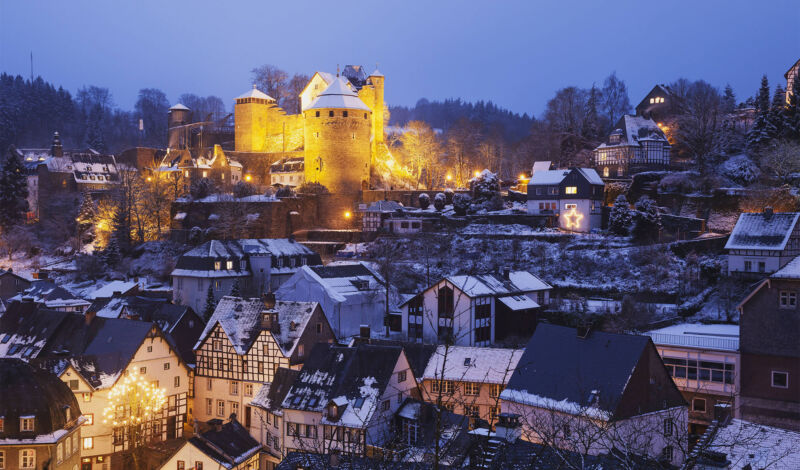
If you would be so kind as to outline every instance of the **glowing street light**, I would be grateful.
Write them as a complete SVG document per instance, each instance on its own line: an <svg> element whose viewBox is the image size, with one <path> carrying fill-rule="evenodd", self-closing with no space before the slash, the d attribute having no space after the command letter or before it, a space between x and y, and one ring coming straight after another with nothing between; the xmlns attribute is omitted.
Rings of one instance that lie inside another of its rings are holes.
<svg viewBox="0 0 800 470"><path fill-rule="evenodd" d="M480 176L480 172L479 170L475 170L474 175L476 177Z"/></svg>
<svg viewBox="0 0 800 470"><path fill-rule="evenodd" d="M446 180L449 181L453 180L452 179L452 175L448 173L446 176Z"/></svg>
<svg viewBox="0 0 800 470"><path fill-rule="evenodd" d="M252 178L253 177L249 174L248 174L246 175L245 176L245 181L250 182Z"/></svg>
<svg viewBox="0 0 800 470"><path fill-rule="evenodd" d="M345 219L350 219L352 217L352 213L349 211L345 211L344 215Z"/></svg>

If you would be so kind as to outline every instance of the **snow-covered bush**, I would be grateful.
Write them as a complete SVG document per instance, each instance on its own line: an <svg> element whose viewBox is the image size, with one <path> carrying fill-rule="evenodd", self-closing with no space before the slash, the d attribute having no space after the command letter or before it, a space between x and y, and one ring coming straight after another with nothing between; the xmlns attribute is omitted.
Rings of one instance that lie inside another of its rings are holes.
<svg viewBox="0 0 800 470"><path fill-rule="evenodd" d="M296 192L302 194L313 194L317 195L322 194L328 194L329 190L323 185L319 183L315 182L306 182L299 186L298 185Z"/></svg>
<svg viewBox="0 0 800 470"><path fill-rule="evenodd" d="M679 172L671 173L663 177L659 183L659 188L662 192L686 194L696 193L700 187L700 175L695 172L688 172Z"/></svg>
<svg viewBox="0 0 800 470"><path fill-rule="evenodd" d="M500 189L499 180L496 174L486 169L477 176L470 180L470 187L476 202L482 202L491 199L495 194L499 193Z"/></svg>
<svg viewBox="0 0 800 470"><path fill-rule="evenodd" d="M452 188L446 188L444 192L445 200L445 201L447 205L451 205L453 202L454 192Z"/></svg>
<svg viewBox="0 0 800 470"><path fill-rule="evenodd" d="M244 181L238 181L233 187L233 193L234 197L239 198L247 197L256 194L256 190L255 186L251 184Z"/></svg>
<svg viewBox="0 0 800 470"><path fill-rule="evenodd" d="M609 231L614 234L624 236L628 235L632 226L633 218L628 202L624 194L619 194L616 199L609 215Z"/></svg>
<svg viewBox="0 0 800 470"><path fill-rule="evenodd" d="M454 195L453 202L453 208L455 215L462 216L466 215L470 207L472 200L467 194L459 193Z"/></svg>
<svg viewBox="0 0 800 470"><path fill-rule="evenodd" d="M190 194L193 199L202 199L216 192L216 189L214 183L211 179L207 178L202 178L193 182L190 187Z"/></svg>
<svg viewBox="0 0 800 470"><path fill-rule="evenodd" d="M724 162L719 167L719 173L735 182L744 186L750 185L757 180L761 172L757 165L749 158L743 154L733 156Z"/></svg>
<svg viewBox="0 0 800 470"><path fill-rule="evenodd" d="M637 212L635 218L635 224L632 234L635 241L642 242L649 242L657 239L661 229L661 220L659 210L655 202L646 196L642 196L635 204Z"/></svg>
<svg viewBox="0 0 800 470"><path fill-rule="evenodd" d="M423 193L418 196L419 201L419 205L421 209L427 209L430 205L431 202L430 197L427 193Z"/></svg>
<svg viewBox="0 0 800 470"><path fill-rule="evenodd" d="M295 193L290 187L285 186L280 188L276 191L275 196L277 198L283 198L292 197L296 194Z"/></svg>
<svg viewBox="0 0 800 470"><path fill-rule="evenodd" d="M189 243L196 245L202 243L203 239L203 230L197 226L193 226L189 232L188 239Z"/></svg>
<svg viewBox="0 0 800 470"><path fill-rule="evenodd" d="M437 193L434 198L433 204L435 209L438 211L442 211L444 208L446 204L446 197L444 193Z"/></svg>

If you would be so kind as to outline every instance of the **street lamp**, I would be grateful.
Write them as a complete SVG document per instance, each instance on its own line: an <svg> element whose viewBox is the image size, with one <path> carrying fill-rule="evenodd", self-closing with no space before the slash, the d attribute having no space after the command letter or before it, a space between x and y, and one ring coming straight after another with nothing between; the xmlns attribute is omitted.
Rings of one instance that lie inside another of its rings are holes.
<svg viewBox="0 0 800 470"><path fill-rule="evenodd" d="M352 217L352 213L349 211L345 211L344 215L345 219L350 219Z"/></svg>

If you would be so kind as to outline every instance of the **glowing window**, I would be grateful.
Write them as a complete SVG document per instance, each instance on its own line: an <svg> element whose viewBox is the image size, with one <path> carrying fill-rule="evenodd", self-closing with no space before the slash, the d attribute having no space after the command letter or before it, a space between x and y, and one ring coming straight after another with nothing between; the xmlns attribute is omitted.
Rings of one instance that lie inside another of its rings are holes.
<svg viewBox="0 0 800 470"><path fill-rule="evenodd" d="M93 447L93 437L85 437L87 438L83 438L83 449L92 449Z"/></svg>
<svg viewBox="0 0 800 470"><path fill-rule="evenodd" d="M228 270L232 270L233 268L233 261L230 260L226 262L226 269Z"/></svg>
<svg viewBox="0 0 800 470"><path fill-rule="evenodd" d="M575 186L569 186L565 188L565 194L577 194L577 187Z"/></svg>
<svg viewBox="0 0 800 470"><path fill-rule="evenodd" d="M651 104L655 103L655 99L654 98L650 98L649 103L650 101L650 105Z"/></svg>
<svg viewBox="0 0 800 470"><path fill-rule="evenodd" d="M208 176L208 172L204 170L202 173L202 177L205 178Z"/></svg>

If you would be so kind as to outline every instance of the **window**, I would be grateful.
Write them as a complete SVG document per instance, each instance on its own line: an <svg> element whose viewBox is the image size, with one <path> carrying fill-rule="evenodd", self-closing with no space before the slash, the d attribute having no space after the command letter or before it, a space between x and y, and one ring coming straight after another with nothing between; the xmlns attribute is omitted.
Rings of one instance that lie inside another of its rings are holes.
<svg viewBox="0 0 800 470"><path fill-rule="evenodd" d="M221 351L222 349L222 344L221 340L213 340L212 345L212 349L215 351ZM211 389L209 384L209 390Z"/></svg>
<svg viewBox="0 0 800 470"><path fill-rule="evenodd" d="M5 467L5 455L4 451L0 451L0 469L4 469Z"/></svg>
<svg viewBox="0 0 800 470"><path fill-rule="evenodd" d="M322 324L323 323L320 322L316 323L316 332L317 334L321 334L322 332Z"/></svg>
<svg viewBox="0 0 800 470"><path fill-rule="evenodd" d="M211 391L212 389L213 379L209 377L206 382L206 390Z"/></svg>
<svg viewBox="0 0 800 470"><path fill-rule="evenodd" d="M795 291L780 291L779 296L779 304L780 308L795 308L797 303L797 295Z"/></svg>
<svg viewBox="0 0 800 470"><path fill-rule="evenodd" d="M84 425L91 426L89 425L93 425L93 413L84 413L84 416L86 419L84 423Z"/></svg>
<svg viewBox="0 0 800 470"><path fill-rule="evenodd" d="M224 417L225 415L225 404L224 400L217 400L217 416L220 417Z"/></svg>
<svg viewBox="0 0 800 470"><path fill-rule="evenodd" d="M649 101L650 104L654 104L655 102L655 98L650 98Z"/></svg>
<svg viewBox="0 0 800 470"><path fill-rule="evenodd" d="M25 449L20 452L19 457L19 464L20 468L27 469L32 469L36 467L36 451L33 449Z"/></svg>
<svg viewBox="0 0 800 470"><path fill-rule="evenodd" d="M79 381L77 380L69 380L69 388L72 390L77 390L79 387Z"/></svg>
<svg viewBox="0 0 800 470"><path fill-rule="evenodd" d="M217 280L214 282L215 290L221 290L222 284L222 282L218 280Z"/></svg>
<svg viewBox="0 0 800 470"><path fill-rule="evenodd" d="M332 111L329 111L329 117L334 117L334 111L330 110Z"/></svg>
<svg viewBox="0 0 800 470"><path fill-rule="evenodd" d="M238 418L239 416L239 404L240 403L231 401L230 403L229 401L230 409L230 414L235 414Z"/></svg>
<svg viewBox="0 0 800 470"><path fill-rule="evenodd" d="M4 431L4 418L0 418L0 433Z"/></svg>
<svg viewBox="0 0 800 470"><path fill-rule="evenodd" d="M480 416L479 406L475 405L465 405L464 408L464 412L465 416L475 419L478 419Z"/></svg>
<svg viewBox="0 0 800 470"><path fill-rule="evenodd" d="M565 194L577 194L577 187L575 186L569 186L565 187Z"/></svg>
<svg viewBox="0 0 800 470"><path fill-rule="evenodd" d="M214 269L217 270L221 270L221 261L215 261L214 264Z"/></svg>
<svg viewBox="0 0 800 470"><path fill-rule="evenodd" d="M207 415L211 415L213 412L213 400L209 398L207 398L206 401L206 413Z"/></svg>
<svg viewBox="0 0 800 470"><path fill-rule="evenodd" d="M170 368L170 364L169 362L165 362L163 365L163 369L165 370L169 370Z"/></svg>
<svg viewBox="0 0 800 470"><path fill-rule="evenodd" d="M400 384L400 382L405 382L407 378L407 371L403 370L405 371L402 371L398 372L398 376L397 380Z"/></svg>
<svg viewBox="0 0 800 470"><path fill-rule="evenodd" d="M453 289L445 286L438 290L438 316L441 318L453 318L454 302L454 294Z"/></svg>
<svg viewBox="0 0 800 470"><path fill-rule="evenodd" d="M185 461L181 460L178 460L177 463L177 470L185 470Z"/></svg>
<svg viewBox="0 0 800 470"><path fill-rule="evenodd" d="M231 260L227 261L226 262L226 269L229 270L233 270L233 261Z"/></svg>
<svg viewBox="0 0 800 470"><path fill-rule="evenodd" d="M146 367L141 367L139 370L140 375L142 375L146 374L147 370Z"/></svg>
<svg viewBox="0 0 800 470"><path fill-rule="evenodd" d="M693 398L692 403L692 411L699 412L706 412L706 400L702 398Z"/></svg>
<svg viewBox="0 0 800 470"><path fill-rule="evenodd" d="M208 176L208 172L204 170L202 173L202 177L205 178L209 177Z"/></svg>
<svg viewBox="0 0 800 470"><path fill-rule="evenodd" d="M734 364L723 363L719 362L690 360L670 357L664 357L663 360L665 365L672 376L676 378L707 381L719 383L733 384L735 368Z"/></svg>
<svg viewBox="0 0 800 470"><path fill-rule="evenodd" d="M763 261L759 261L758 264L758 272L760 273L764 273L765 271L765 262Z"/></svg>
<svg viewBox="0 0 800 470"><path fill-rule="evenodd" d="M501 411L500 407L498 406L490 406L490 417L493 422L496 422Z"/></svg>
<svg viewBox="0 0 800 470"><path fill-rule="evenodd" d="M343 117L348 117L348 111L343 111Z"/></svg>
<svg viewBox="0 0 800 470"><path fill-rule="evenodd" d="M238 389L239 391L238 382L234 381L231 381L229 387L231 396L232 395L238 395Z"/></svg>
<svg viewBox="0 0 800 470"><path fill-rule="evenodd" d="M195 470L202 470L203 468L203 462L201 461L196 461L195 464Z"/></svg>
<svg viewBox="0 0 800 470"><path fill-rule="evenodd" d="M388 411L390 408L390 401L388 400L386 400L382 402L381 406L381 410L384 411Z"/></svg>
<svg viewBox="0 0 800 470"><path fill-rule="evenodd" d="M672 436L673 432L674 424L672 420L670 419L665 419L663 425L664 436Z"/></svg>
<svg viewBox="0 0 800 470"><path fill-rule="evenodd" d="M25 432L33 432L34 430L34 422L35 418L31 417L22 417L24 418L20 418L20 431Z"/></svg>
<svg viewBox="0 0 800 470"><path fill-rule="evenodd" d="M315 113L315 117L320 117L320 111L316 111Z"/></svg>
<svg viewBox="0 0 800 470"><path fill-rule="evenodd" d="M174 379L174 387L176 388L180 387L180 376L175 376Z"/></svg>
<svg viewBox="0 0 800 470"><path fill-rule="evenodd" d="M91 449L92 449L94 445L93 441L93 437L87 437L83 438L83 443L82 447L84 450Z"/></svg>
<svg viewBox="0 0 800 470"><path fill-rule="evenodd" d="M672 446L666 446L662 451L662 458L667 461L672 461L673 457L674 451Z"/></svg>
<svg viewBox="0 0 800 470"><path fill-rule="evenodd" d="M245 383L244 386L244 396L253 396L253 384L249 383Z"/></svg>
<svg viewBox="0 0 800 470"><path fill-rule="evenodd" d="M744 271L747 272L752 272L752 261L748 260L745 260L744 263Z"/></svg>
<svg viewBox="0 0 800 470"><path fill-rule="evenodd" d="M788 388L788 372L782 371L772 371L772 379L771 383L773 388Z"/></svg>
<svg viewBox="0 0 800 470"><path fill-rule="evenodd" d="M475 396L479 395L479 391L480 383L467 382L464 384L465 388L465 395Z"/></svg>
<svg viewBox="0 0 800 470"><path fill-rule="evenodd" d="M440 392L440 387L442 394L447 395L452 395L454 391L454 382L450 381L443 381L435 380L431 382L431 386L432 392L436 393Z"/></svg>
<svg viewBox="0 0 800 470"><path fill-rule="evenodd" d="M304 346L303 344L299 344L298 347L298 355L301 357L305 356L304 355Z"/></svg>

